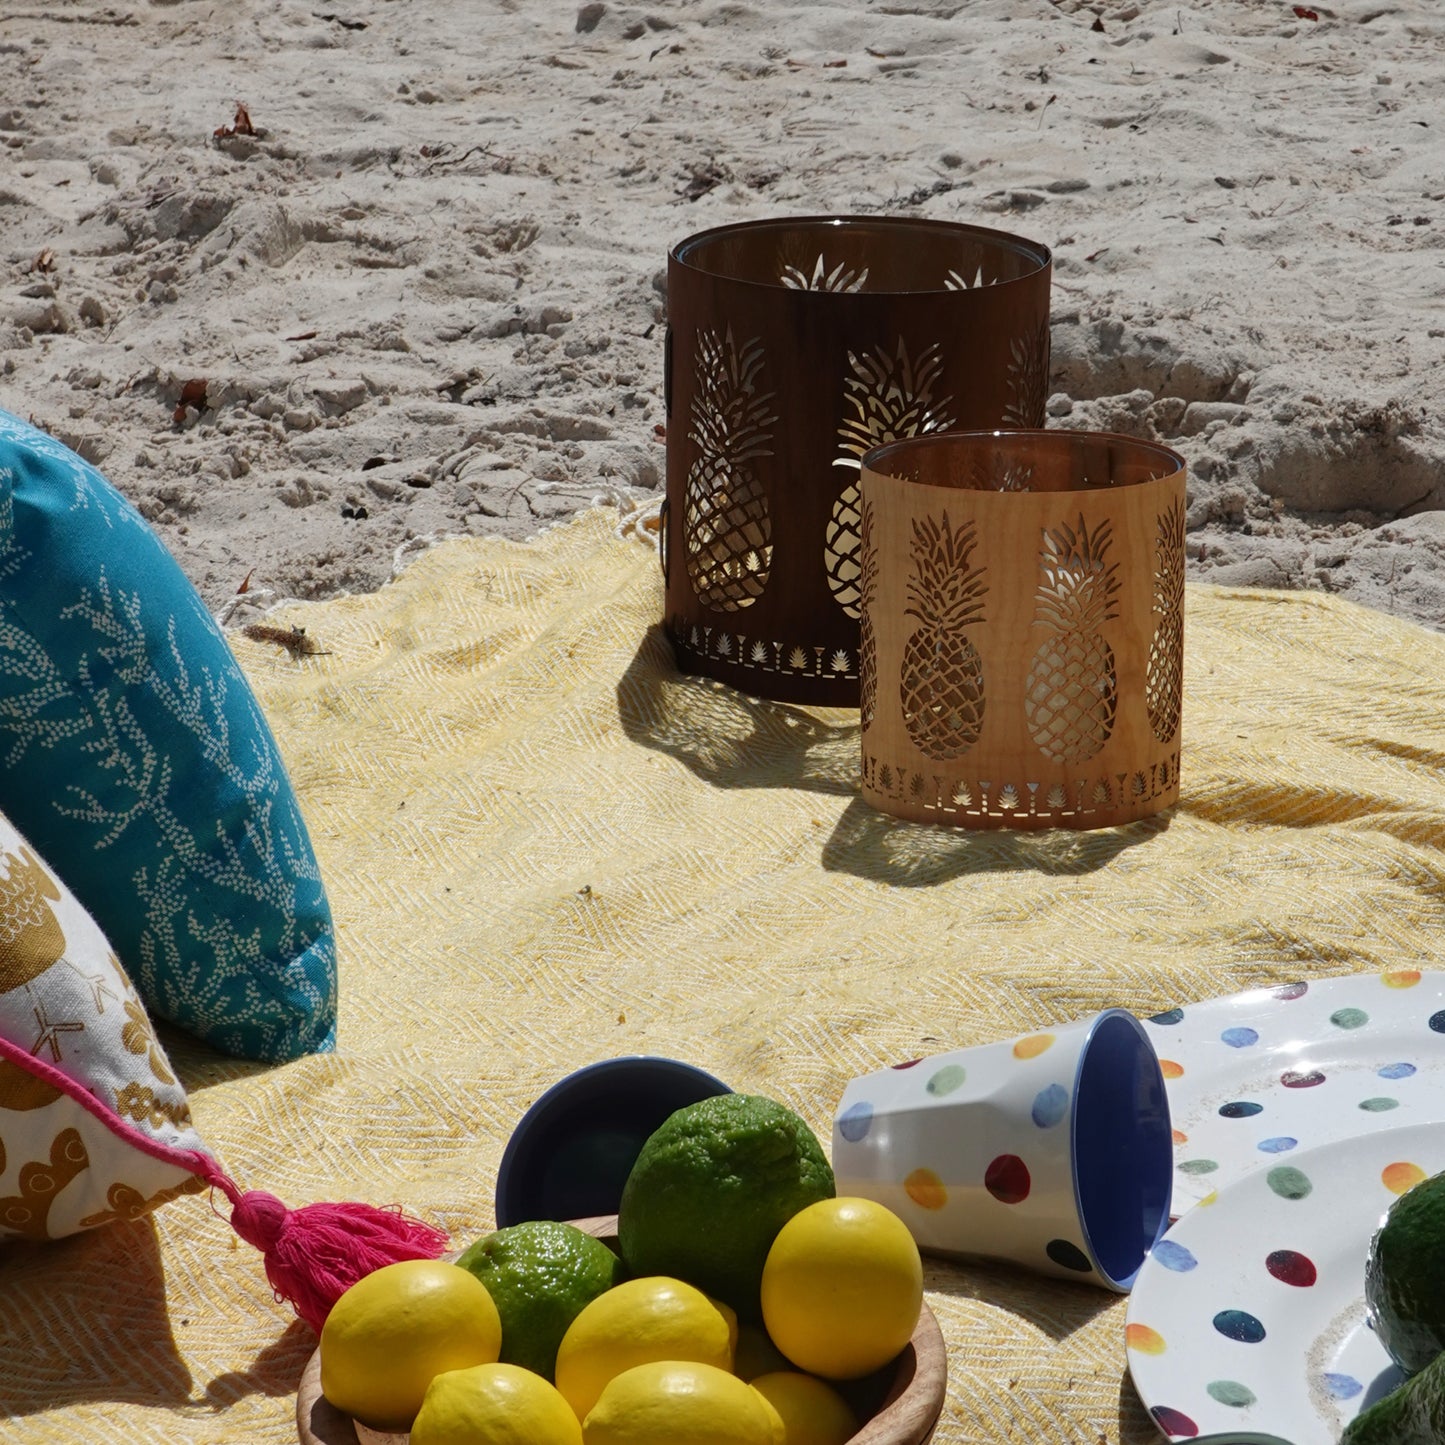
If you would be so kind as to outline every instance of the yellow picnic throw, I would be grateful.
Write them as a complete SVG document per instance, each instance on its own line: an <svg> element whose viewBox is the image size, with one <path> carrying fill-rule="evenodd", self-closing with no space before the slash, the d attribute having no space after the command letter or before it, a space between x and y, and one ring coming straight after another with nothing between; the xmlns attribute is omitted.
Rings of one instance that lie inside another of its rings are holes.
<svg viewBox="0 0 1445 1445"><path fill-rule="evenodd" d="M491 1229L495 1172L513 1125L541 1091L580 1064L630 1052L678 1057L801 1112L827 1144L833 1110L849 1078L902 1059L1037 1031L1115 1005L1143 1014L1245 988L1341 973L1433 967L1445 927L1445 636L1323 595L1189 588L1181 803L1171 814L1099 833L973 834L914 826L871 810L857 797L858 715L759 701L676 672L660 628L662 586L655 546L637 518L598 508L525 544L456 538L425 552L379 593L287 608L267 621L305 627L314 657L233 634L299 793L336 914L342 982L339 1049L278 1067L228 1059L167 1033L200 1132L241 1187L271 1190L293 1207L321 1199L395 1203L450 1230L458 1248ZM294 1391L315 1337L272 1297L257 1256L199 1196L177 1199L145 1220L0 1254L0 1436L37 1444L284 1445L295 1440ZM950 1382L937 1445L1048 1441L1144 1445L1157 1435L1127 1380L1122 1298L1004 1268L929 1263L924 1285L949 1347Z"/></svg>

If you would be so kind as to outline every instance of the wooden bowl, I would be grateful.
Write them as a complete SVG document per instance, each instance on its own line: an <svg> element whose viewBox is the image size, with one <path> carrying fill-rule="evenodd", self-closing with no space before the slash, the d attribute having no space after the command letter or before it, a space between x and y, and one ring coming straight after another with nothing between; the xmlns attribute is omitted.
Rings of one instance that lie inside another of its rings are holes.
<svg viewBox="0 0 1445 1445"><path fill-rule="evenodd" d="M896 1361L893 1380L879 1409L850 1440L849 1445L924 1445L932 1439L944 1403L946 1383L946 1348L937 1321L925 1303L911 1340ZM332 1406L323 1397L320 1387L320 1349L309 1358L299 1385L296 1414L300 1445L408 1445L408 1434L374 1431ZM616 1243L616 1217L606 1217L574 1221L578 1227L612 1245Z"/></svg>

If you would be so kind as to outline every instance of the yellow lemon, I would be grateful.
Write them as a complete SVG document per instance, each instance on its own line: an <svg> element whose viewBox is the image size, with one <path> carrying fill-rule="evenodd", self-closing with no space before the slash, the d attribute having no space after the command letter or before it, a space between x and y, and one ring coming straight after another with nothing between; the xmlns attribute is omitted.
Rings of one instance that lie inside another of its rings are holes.
<svg viewBox="0 0 1445 1445"><path fill-rule="evenodd" d="M786 1357L802 1370L832 1379L857 1379L890 1362L908 1344L922 1308L922 1266L917 1246L904 1223L884 1206L862 1198L839 1198L811 1204L785 1223L771 1247L763 1270L761 1296L764 1320L769 1336Z"/></svg>
<svg viewBox="0 0 1445 1445"><path fill-rule="evenodd" d="M776 1415L752 1387L726 1371L710 1365L684 1361L655 1361L625 1370L609 1382L583 1422L584 1445L784 1445L776 1425Z"/></svg>
<svg viewBox="0 0 1445 1445"><path fill-rule="evenodd" d="M445 1372L433 1378L411 1430L411 1445L582 1445L582 1430L574 1414L559 1392L539 1374L520 1366L498 1363Z"/></svg>
<svg viewBox="0 0 1445 1445"><path fill-rule="evenodd" d="M732 1307L723 1301L712 1296L708 1296L710 1302L719 1312L727 1323L729 1331L729 1350L735 1358L739 1341L740 1329L737 1313Z"/></svg>
<svg viewBox="0 0 1445 1445"><path fill-rule="evenodd" d="M442 1372L495 1362L500 1352L501 1328L498 1312L485 1287L467 1271L445 1261L411 1260L388 1265L363 1277L339 1298L325 1322L320 1339L322 1393L330 1403L376 1429L400 1431L408 1429L433 1378Z"/></svg>
<svg viewBox="0 0 1445 1445"><path fill-rule="evenodd" d="M760 1376L750 1383L763 1396L778 1414L783 1428L783 1445L843 1445L857 1432L858 1424L853 1408L831 1386L813 1376L791 1371L781 1371Z"/></svg>
<svg viewBox="0 0 1445 1445"><path fill-rule="evenodd" d="M584 1420L610 1380L635 1366L657 1361L697 1361L728 1372L732 1369L732 1326L710 1299L698 1289L678 1280L659 1275L624 1282L589 1302L575 1318L562 1339L556 1356L555 1383L580 1420Z"/></svg>

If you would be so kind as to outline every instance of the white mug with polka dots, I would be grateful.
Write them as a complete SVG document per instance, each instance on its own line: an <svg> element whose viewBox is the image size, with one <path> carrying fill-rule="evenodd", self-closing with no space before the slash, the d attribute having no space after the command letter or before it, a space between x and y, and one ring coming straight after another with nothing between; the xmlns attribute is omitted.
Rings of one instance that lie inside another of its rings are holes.
<svg viewBox="0 0 1445 1445"><path fill-rule="evenodd" d="M1081 1022L1017 1038L914 1060L859 1077L848 1084L834 1117L832 1152L838 1195L871 1197L900 1215L924 1252L953 1257L984 1257L1013 1262L1035 1271L1127 1293L1147 1253L1169 1225L1173 1161L1169 1107L1157 1057L1139 1020L1123 1009L1111 1009Z"/></svg>

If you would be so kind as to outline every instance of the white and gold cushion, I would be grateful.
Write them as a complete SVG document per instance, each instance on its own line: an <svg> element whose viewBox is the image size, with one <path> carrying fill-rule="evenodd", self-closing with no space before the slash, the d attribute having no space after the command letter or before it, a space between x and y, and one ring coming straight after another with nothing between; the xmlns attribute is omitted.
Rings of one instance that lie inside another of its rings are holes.
<svg viewBox="0 0 1445 1445"><path fill-rule="evenodd" d="M0 1241L54 1239L120 1219L135 1219L176 1196L206 1187L193 1171L204 1148L192 1124L187 1097L153 1031L143 1004L98 925L4 815L0 813Z"/></svg>

